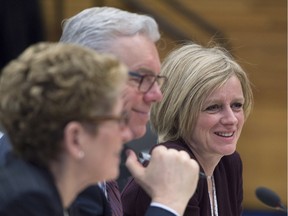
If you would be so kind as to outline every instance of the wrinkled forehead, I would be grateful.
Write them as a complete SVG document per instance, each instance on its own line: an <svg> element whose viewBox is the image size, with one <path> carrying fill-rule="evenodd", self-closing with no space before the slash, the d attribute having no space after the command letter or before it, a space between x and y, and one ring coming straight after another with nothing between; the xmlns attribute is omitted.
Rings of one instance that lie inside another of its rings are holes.
<svg viewBox="0 0 288 216"><path fill-rule="evenodd" d="M155 74L159 74L161 65L159 55L155 43L150 40L144 36L140 35L136 35L131 37L120 37L115 40L111 45L109 52L114 55L127 66L130 70L137 71L141 69L145 69L154 73Z"/></svg>

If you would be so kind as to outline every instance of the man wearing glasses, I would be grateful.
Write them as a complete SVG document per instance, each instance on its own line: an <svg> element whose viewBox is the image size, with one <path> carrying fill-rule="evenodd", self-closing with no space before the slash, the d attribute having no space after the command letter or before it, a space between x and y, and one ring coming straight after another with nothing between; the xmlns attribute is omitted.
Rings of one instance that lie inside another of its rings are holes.
<svg viewBox="0 0 288 216"><path fill-rule="evenodd" d="M133 135L133 139L137 139L143 136L146 132L146 126L149 119L151 105L155 102L159 102L163 96L160 89L161 85L166 81L166 78L159 75L161 65L158 52L155 44L160 38L157 24L153 18L147 16L131 13L113 8L104 7L102 8L93 8L87 9L66 20L63 24L63 31L60 41L67 43L74 43L87 46L101 52L110 53L114 55L127 65L129 71L129 80L126 88L123 94L127 104L127 109L129 109L129 127ZM97 188L93 186L84 191L78 198L72 207L70 213L72 216L81 215L97 215L99 211L97 209L96 202L93 202L93 195L96 195ZM106 194L111 207L113 216L123 216L122 205L118 185L116 181L100 184Z"/></svg>
<svg viewBox="0 0 288 216"><path fill-rule="evenodd" d="M99 52L110 53L114 55L127 65L130 77L123 95L127 103L127 109L129 109L129 127L133 135L133 139L137 139L143 136L146 132L146 126L149 119L150 111L152 104L161 100L163 96L160 89L161 85L166 81L166 78L159 75L161 65L159 55L155 44L160 38L157 24L153 18L143 15L131 13L114 8L103 7L101 8L90 8L83 11L68 19L63 22L63 31L59 42L74 43L89 47ZM79 215L83 216L94 215L99 215L99 207L103 213L109 211L104 207L106 203L99 204L99 196L96 195L99 187L91 186L80 195L72 207L70 213L73 216ZM111 207L113 216L123 216L122 206L119 189L116 180L99 185L103 188Z"/></svg>

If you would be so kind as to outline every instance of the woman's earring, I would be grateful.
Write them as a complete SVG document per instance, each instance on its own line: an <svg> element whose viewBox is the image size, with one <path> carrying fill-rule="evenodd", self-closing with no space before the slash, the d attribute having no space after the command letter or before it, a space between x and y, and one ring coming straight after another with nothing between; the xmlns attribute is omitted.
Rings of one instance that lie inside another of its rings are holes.
<svg viewBox="0 0 288 216"><path fill-rule="evenodd" d="M78 155L79 159L83 159L85 155L86 154L82 151L79 151Z"/></svg>

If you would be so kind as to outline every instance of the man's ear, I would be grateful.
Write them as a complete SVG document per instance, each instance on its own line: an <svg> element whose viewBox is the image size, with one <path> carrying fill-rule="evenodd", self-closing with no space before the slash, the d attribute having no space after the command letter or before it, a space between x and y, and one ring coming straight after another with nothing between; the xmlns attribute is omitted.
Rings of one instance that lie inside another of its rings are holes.
<svg viewBox="0 0 288 216"><path fill-rule="evenodd" d="M85 155L84 150L84 146L83 146L81 137L83 136L85 131L84 130L83 126L78 122L74 122L69 122L66 126L64 130L64 143L64 147L69 155L76 159L83 159Z"/></svg>

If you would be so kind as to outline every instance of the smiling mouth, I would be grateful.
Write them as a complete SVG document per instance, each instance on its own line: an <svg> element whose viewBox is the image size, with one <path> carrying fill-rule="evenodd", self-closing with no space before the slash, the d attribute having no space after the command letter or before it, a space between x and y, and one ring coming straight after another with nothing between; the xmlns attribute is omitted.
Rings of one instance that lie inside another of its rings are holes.
<svg viewBox="0 0 288 216"><path fill-rule="evenodd" d="M216 135L223 137L232 137L234 134L234 132L215 132Z"/></svg>
<svg viewBox="0 0 288 216"><path fill-rule="evenodd" d="M131 110L139 114L145 115L149 115L149 112L145 112L133 109Z"/></svg>

